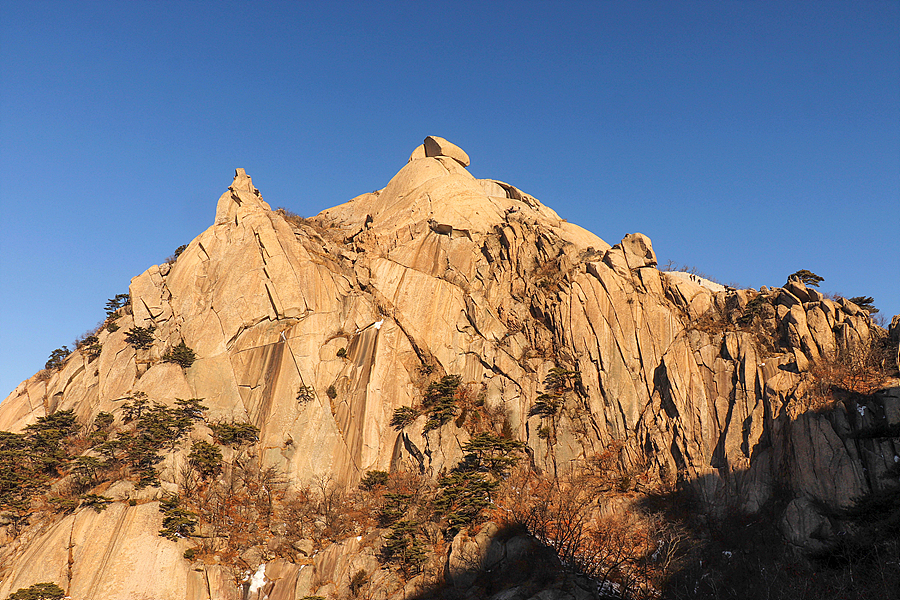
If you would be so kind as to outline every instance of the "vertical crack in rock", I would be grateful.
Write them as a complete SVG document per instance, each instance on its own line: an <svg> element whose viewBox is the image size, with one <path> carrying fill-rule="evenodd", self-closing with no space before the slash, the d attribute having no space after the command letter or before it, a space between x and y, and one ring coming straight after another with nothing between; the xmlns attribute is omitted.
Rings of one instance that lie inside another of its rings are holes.
<svg viewBox="0 0 900 600"><path fill-rule="evenodd" d="M278 320L281 315L275 300L273 297L273 293L269 281L266 281L264 285L268 299L274 314L275 315L273 320Z"/></svg>
<svg viewBox="0 0 900 600"><path fill-rule="evenodd" d="M350 342L347 353L352 362L352 376L353 386L348 390L346 395L336 407L335 418L349 452L350 458L356 471L360 471L366 421L369 417L369 386L376 357L380 327L367 327ZM345 473L345 480L349 480L355 474Z"/></svg>
<svg viewBox="0 0 900 600"><path fill-rule="evenodd" d="M67 549L67 580L66 591L67 597L71 590L73 575L74 561L74 533L76 518L78 517L73 516L72 524L70 531Z"/></svg>
<svg viewBox="0 0 900 600"><path fill-rule="evenodd" d="M254 231L254 236L259 252L260 258L262 261L263 265L267 265L269 261L265 260L268 253L261 239L260 234L256 231Z"/></svg>
<svg viewBox="0 0 900 600"><path fill-rule="evenodd" d="M104 579L111 559L118 544L126 518L130 509L128 506L122 506L122 510L114 526L101 559L98 563L90 567L93 574L90 585L87 587L88 592L84 598L93 598L97 597L98 587ZM82 509L83 512L89 509Z"/></svg>
<svg viewBox="0 0 900 600"><path fill-rule="evenodd" d="M271 352L267 354L263 370L263 388L257 405L252 407L251 418L261 429L265 428L275 400L275 389L279 379L285 346L285 339L281 338L270 346Z"/></svg>

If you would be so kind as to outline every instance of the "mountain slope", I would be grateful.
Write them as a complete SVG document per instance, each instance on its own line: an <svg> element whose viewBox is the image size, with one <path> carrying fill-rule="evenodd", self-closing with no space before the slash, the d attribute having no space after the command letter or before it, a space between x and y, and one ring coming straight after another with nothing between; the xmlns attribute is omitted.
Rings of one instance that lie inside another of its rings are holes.
<svg viewBox="0 0 900 600"><path fill-rule="evenodd" d="M851 302L831 300L797 281L763 291L730 289L684 273L660 272L649 238L633 233L612 247L509 184L471 177L466 154L441 138L428 138L386 187L305 219L269 207L241 168L218 202L214 225L194 239L173 263L152 267L131 281L129 305L119 310L116 331L98 331L99 356L77 349L60 368L30 377L0 405L0 429L18 433L48 415L71 409L84 426L106 411L124 424L122 399L142 396L169 408L179 399L201 398L207 410L191 439L215 441L210 425L231 421L258 427L258 443L241 451L224 448L226 461L275 469L290 485L319 484L324 498L331 489L354 489L367 472L416 473L433 482L461 462L474 435L488 431L522 442L532 472L563 480L613 450L623 492L682 487L694 490L708 514L755 513L787 489L787 508L779 515L786 537L798 547L814 547L831 511L850 505L855 497L894 485L884 478L898 454L897 441L855 440L851 432L900 421L900 393L896 386L874 395L816 395L822 368L880 343L887 335ZM363 562L370 577L387 570L376 562L377 537L348 537L331 547L320 531L315 556L248 544L238 560L192 562L182 556L194 544L187 535L175 543L159 538L163 492L185 492L184 468L192 446L180 439L157 468L162 487L139 487L127 469L102 492L116 502L99 514L85 505L68 515L7 527L0 597L38 581L55 580L74 598L172 598L241 597L232 574L268 561L269 599L338 593ZM462 383L451 418L432 428L427 398L432 385L453 374ZM183 341L197 356L187 369L163 358ZM126 340L136 327L152 333L150 346L137 349ZM452 541L447 566L458 560L468 534L464 528ZM383 586L385 598L403 591L399 575ZM401 427L391 423L402 406L416 411ZM450 566L436 576L454 581Z"/></svg>

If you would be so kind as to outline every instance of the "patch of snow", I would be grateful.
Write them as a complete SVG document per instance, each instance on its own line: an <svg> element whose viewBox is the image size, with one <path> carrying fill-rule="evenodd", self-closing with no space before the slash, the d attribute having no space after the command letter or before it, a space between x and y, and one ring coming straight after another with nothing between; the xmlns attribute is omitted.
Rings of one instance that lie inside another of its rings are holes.
<svg viewBox="0 0 900 600"><path fill-rule="evenodd" d="M374 325L375 329L380 330L380 329L384 322L384 319L383 319L374 323Z"/></svg>
<svg viewBox="0 0 900 600"><path fill-rule="evenodd" d="M265 563L261 563L255 574L250 578L250 584L249 593L252 594L259 590L265 583Z"/></svg>
<svg viewBox="0 0 900 600"><path fill-rule="evenodd" d="M733 553L730 551L726 551L728 550L722 552L724 557L729 559L732 557Z"/></svg>
<svg viewBox="0 0 900 600"><path fill-rule="evenodd" d="M362 540L362 536L361 535L356 537L357 541L361 541Z"/></svg>
<svg viewBox="0 0 900 600"><path fill-rule="evenodd" d="M858 405L857 408L858 411L861 416L864 416L866 407L865 405Z"/></svg>
<svg viewBox="0 0 900 600"><path fill-rule="evenodd" d="M894 457L894 461L895 463L900 462L900 456L895 455Z"/></svg>
<svg viewBox="0 0 900 600"><path fill-rule="evenodd" d="M688 281L706 288L713 292L718 292L725 291L725 286L691 273L680 271L663 271L665 276L679 279L684 281Z"/></svg>

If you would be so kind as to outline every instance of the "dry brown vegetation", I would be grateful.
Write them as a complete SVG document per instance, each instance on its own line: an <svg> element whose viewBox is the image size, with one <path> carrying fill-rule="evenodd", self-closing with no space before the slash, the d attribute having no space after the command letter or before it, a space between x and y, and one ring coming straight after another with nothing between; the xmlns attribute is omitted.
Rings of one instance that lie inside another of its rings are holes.
<svg viewBox="0 0 900 600"><path fill-rule="evenodd" d="M566 477L540 476L527 467L519 468L505 481L497 500L494 519L509 526L522 526L558 556L564 572L586 576L598 582L604 582L624 599L658 598L666 582L682 565L693 543L685 529L656 512L641 508L635 488L649 486L649 477L645 469L627 466L622 459L622 443L610 443L606 450L586 461L584 467Z"/></svg>
<svg viewBox="0 0 900 600"><path fill-rule="evenodd" d="M819 390L822 395L832 395L836 392L843 391L866 396L884 387L891 373L891 353L886 338L873 340L868 344L855 346L848 349L841 349L834 356L821 361L812 366L811 372L818 382Z"/></svg>

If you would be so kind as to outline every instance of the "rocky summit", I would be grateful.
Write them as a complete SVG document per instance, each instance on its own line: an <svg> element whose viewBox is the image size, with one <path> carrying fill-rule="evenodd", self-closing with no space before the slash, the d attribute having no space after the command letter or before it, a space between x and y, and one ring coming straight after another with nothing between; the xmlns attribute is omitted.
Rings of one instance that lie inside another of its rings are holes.
<svg viewBox="0 0 900 600"><path fill-rule="evenodd" d="M868 512L896 527L900 420L897 354L900 317L888 332L874 323L866 305L822 295L802 272L778 288L734 289L685 272L661 272L649 237L631 233L612 246L509 183L472 177L466 152L441 137L429 136L385 187L308 218L270 207L242 168L216 205L214 223L168 261L132 278L126 295L111 300L105 324L20 385L0 405L0 503L0 599L49 581L74 600L136 599L471 598L522 599L754 597L712 594L709 586L751 555L806 573L829 572L817 585L840 585L846 578L838 544L868 530L851 516L866 498L882 502ZM872 533L867 546L897 553L897 545ZM768 571L757 569L743 589L765 584ZM817 554L838 562L822 567Z"/></svg>

